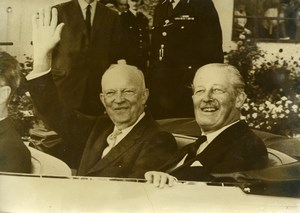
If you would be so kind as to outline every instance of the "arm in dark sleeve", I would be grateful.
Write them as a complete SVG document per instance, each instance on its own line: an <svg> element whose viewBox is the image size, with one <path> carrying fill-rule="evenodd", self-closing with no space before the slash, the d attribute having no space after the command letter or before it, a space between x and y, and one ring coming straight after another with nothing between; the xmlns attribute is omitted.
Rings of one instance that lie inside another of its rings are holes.
<svg viewBox="0 0 300 213"><path fill-rule="evenodd" d="M204 30L204 34L202 43L206 45L207 46L206 50L207 50L205 55L207 63L213 62L217 62L222 63L224 62L224 56L222 46L222 31L220 23L218 14L214 5L212 1L210 0L204 0L206 1L201 0L199 2L201 9L199 11L202 22L202 26Z"/></svg>
<svg viewBox="0 0 300 213"><path fill-rule="evenodd" d="M45 122L48 125L62 137L67 139L67 141L71 141L75 140L84 143L86 140L93 125L95 118L86 116L64 106L59 99L57 93L55 86L50 73L32 80L27 81L28 87L35 107L39 115Z"/></svg>

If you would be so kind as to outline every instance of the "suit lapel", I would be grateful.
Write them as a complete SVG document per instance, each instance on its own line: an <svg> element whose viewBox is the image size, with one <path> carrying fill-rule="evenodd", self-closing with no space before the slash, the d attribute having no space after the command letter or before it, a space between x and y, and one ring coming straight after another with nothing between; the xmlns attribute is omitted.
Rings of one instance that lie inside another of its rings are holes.
<svg viewBox="0 0 300 213"><path fill-rule="evenodd" d="M123 155L127 153L125 152L133 146L142 141L141 139L140 139L143 134L149 123L151 118L146 114L146 115L125 137L102 159L100 158L96 163L88 172L88 173L92 173L101 170L105 168L115 161L117 159Z"/></svg>
<svg viewBox="0 0 300 213"><path fill-rule="evenodd" d="M185 168L190 166L195 160L199 160L203 166L203 167L211 169L214 165L216 165L219 161L223 159L224 152L225 153L227 153L228 149L230 149L235 141L235 138L240 138L235 134L240 134L243 128L244 130L245 123L241 121L226 129L215 138L203 151L194 158L177 168L173 171L172 172L178 171Z"/></svg>
<svg viewBox="0 0 300 213"><path fill-rule="evenodd" d="M225 152L226 154L230 148L231 150L231 148L236 141L237 138L241 138L238 135L242 132L245 126L245 124L243 121L239 121L239 122L229 127L219 134L208 146L203 152L198 155L198 158L204 167L211 167L221 160L222 160Z"/></svg>

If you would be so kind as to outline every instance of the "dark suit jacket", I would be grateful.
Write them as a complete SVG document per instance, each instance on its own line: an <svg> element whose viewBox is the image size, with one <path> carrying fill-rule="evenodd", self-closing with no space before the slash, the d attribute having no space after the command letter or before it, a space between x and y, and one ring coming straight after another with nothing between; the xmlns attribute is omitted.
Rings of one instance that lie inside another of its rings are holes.
<svg viewBox="0 0 300 213"><path fill-rule="evenodd" d="M136 66L140 69L145 73L147 68L147 62L149 59L150 42L149 31L149 22L146 16L142 13L138 12L136 16L128 10L121 14L121 21L124 33L123 32L124 44L124 50L125 58L128 64Z"/></svg>
<svg viewBox="0 0 300 213"><path fill-rule="evenodd" d="M30 152L25 145L21 139L20 135L16 131L10 118L6 118L0 122L0 171L5 172L14 172L29 173L31 170L31 156Z"/></svg>
<svg viewBox="0 0 300 213"><path fill-rule="evenodd" d="M209 180L210 178L209 173L226 173L240 171L244 171L263 168L267 164L268 159L266 147L260 138L254 134L244 121L240 121L221 132L204 150L193 159L185 163L171 172L169 173L181 179L186 180ZM175 154L171 158L160 170L165 171L175 166L187 153L189 145L186 145ZM199 160L204 167L189 167L195 160Z"/></svg>
<svg viewBox="0 0 300 213"><path fill-rule="evenodd" d="M121 44L121 26L118 14L98 2L97 5L91 32L91 39L87 39L87 32L81 9L77 0L63 3L55 6L58 11L58 23L66 23L62 31L61 40L53 52L52 65L52 73L60 98L66 105L76 109L80 109L86 113L96 114L95 110L104 109L99 100L100 86L101 76L111 63L116 63L116 60L122 57Z"/></svg>
<svg viewBox="0 0 300 213"><path fill-rule="evenodd" d="M80 165L78 171L78 175L116 177L127 177L142 178L146 171L158 169L160 165L168 159L176 150L177 145L173 136L169 133L161 131L158 125L148 113L130 132L127 136L123 139L101 160L102 153L107 144L106 140L108 136L113 130L114 125L108 117L94 117L88 116L78 113L63 106L59 101L56 94L51 76L49 74L39 78L29 81L30 92L35 106L48 125L52 127L65 141L72 141L68 145L74 149L80 150L80 155L74 154L73 158L80 159Z"/></svg>
<svg viewBox="0 0 300 213"><path fill-rule="evenodd" d="M205 64L218 62L223 64L222 35L221 28L217 12L211 0L181 0L174 9L171 16L167 16L167 2L164 0L156 6L154 13L153 22L151 49L151 68L149 72L150 86L151 96L152 100L150 105L151 111L157 118L172 117L190 117L194 116L191 96L192 94L190 87L196 70Z"/></svg>

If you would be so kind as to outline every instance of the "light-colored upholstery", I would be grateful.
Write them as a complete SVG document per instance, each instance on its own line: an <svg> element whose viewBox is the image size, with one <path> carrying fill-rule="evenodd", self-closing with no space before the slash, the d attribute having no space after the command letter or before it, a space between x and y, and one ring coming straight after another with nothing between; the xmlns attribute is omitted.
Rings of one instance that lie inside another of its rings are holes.
<svg viewBox="0 0 300 213"><path fill-rule="evenodd" d="M38 150L31 147L28 147L31 153L32 170L31 173L34 174L62 176L70 176L72 175L71 170L66 163L48 154L42 152Z"/></svg>
<svg viewBox="0 0 300 213"><path fill-rule="evenodd" d="M279 151L275 150L271 148L267 148L269 161L268 163L268 167L281 165L290 163L297 162L297 160L291 157L286 154ZM177 142L179 148L184 146L185 145L193 142L197 139L196 137L192 137L179 134L173 134Z"/></svg>

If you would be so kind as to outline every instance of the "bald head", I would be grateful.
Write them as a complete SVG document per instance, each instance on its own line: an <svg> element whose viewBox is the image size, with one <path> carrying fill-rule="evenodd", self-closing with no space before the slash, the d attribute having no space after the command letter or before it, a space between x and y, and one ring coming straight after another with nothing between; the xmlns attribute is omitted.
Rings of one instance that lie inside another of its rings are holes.
<svg viewBox="0 0 300 213"><path fill-rule="evenodd" d="M102 90L103 91L107 89L107 84L122 84L122 82L129 81L134 84L141 89L145 89L145 82L143 73L137 67L129 65L126 64L126 62L121 60L117 63L119 64L114 64L109 67L103 75L101 80Z"/></svg>

